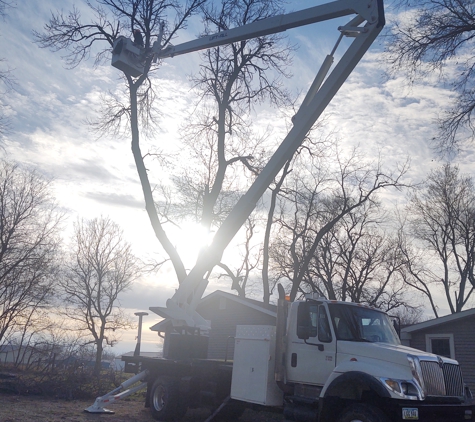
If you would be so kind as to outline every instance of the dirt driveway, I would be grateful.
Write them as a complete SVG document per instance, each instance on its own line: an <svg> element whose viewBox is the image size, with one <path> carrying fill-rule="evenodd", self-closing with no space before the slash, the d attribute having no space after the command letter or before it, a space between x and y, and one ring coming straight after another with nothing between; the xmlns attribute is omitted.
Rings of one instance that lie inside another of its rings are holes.
<svg viewBox="0 0 475 422"><path fill-rule="evenodd" d="M0 393L0 422L125 422L154 422L149 409L145 409L142 401L119 401L111 405L110 409L115 411L115 415L97 414L90 414L82 411L94 403L90 400L73 400L69 401L37 396L22 396ZM247 410L239 420L241 422L277 422L285 420L280 415L264 412L255 412ZM203 410L189 410L182 422L204 422L209 415L209 411Z"/></svg>

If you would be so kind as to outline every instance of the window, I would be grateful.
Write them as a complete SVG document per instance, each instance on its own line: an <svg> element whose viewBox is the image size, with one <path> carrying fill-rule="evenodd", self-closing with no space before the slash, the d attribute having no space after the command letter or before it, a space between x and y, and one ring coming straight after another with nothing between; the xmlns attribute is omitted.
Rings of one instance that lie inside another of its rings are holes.
<svg viewBox="0 0 475 422"><path fill-rule="evenodd" d="M431 353L442 356L450 358L455 359L455 355L454 340L453 334L426 334L426 350Z"/></svg>
<svg viewBox="0 0 475 422"><path fill-rule="evenodd" d="M332 341L331 333L326 311L323 305L319 305L315 303L310 303L307 309L309 313L304 317L307 319L309 327L309 331L308 333L309 337L313 337L318 338L318 341L327 343ZM301 308L303 310L306 308L302 307L299 307L299 312ZM300 321L302 318L299 318Z"/></svg>
<svg viewBox="0 0 475 422"><path fill-rule="evenodd" d="M324 306L319 306L318 329L318 333L319 341L324 342L331 342L332 339L330 329L329 322L327 316L326 310L325 310Z"/></svg>
<svg viewBox="0 0 475 422"><path fill-rule="evenodd" d="M387 314L375 309L347 304L330 304L329 307L337 339L345 341L366 342L383 342L396 345L400 344L399 339L392 323Z"/></svg>
<svg viewBox="0 0 475 422"><path fill-rule="evenodd" d="M309 337L317 337L318 321L318 306L315 304L311 304L308 309L309 309L310 327Z"/></svg>

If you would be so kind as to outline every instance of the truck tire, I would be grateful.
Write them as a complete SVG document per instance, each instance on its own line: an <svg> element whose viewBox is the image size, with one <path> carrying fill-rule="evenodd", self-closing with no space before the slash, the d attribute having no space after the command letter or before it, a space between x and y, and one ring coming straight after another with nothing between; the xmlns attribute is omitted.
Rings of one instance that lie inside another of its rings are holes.
<svg viewBox="0 0 475 422"><path fill-rule="evenodd" d="M169 377L158 377L153 384L150 395L150 407L153 418L158 421L162 421L166 422L171 421L178 421L184 416L187 410L186 405L182 405L180 402L179 392L178 390L177 381Z"/></svg>
<svg viewBox="0 0 475 422"><path fill-rule="evenodd" d="M339 417L337 422L389 422L389 420L385 414L381 410L376 407L365 404L357 403L359 404L354 404L345 409Z"/></svg>

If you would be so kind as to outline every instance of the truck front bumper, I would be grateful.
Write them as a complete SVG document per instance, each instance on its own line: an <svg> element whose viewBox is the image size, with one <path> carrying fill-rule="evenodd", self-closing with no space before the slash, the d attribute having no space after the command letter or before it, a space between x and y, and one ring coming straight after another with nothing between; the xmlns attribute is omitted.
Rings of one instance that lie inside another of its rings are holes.
<svg viewBox="0 0 475 422"><path fill-rule="evenodd" d="M437 422L453 422L474 421L475 410L475 406L472 402L456 404L447 404L410 402L398 403L396 406L393 401L391 410L389 413L393 421L408 421Z"/></svg>

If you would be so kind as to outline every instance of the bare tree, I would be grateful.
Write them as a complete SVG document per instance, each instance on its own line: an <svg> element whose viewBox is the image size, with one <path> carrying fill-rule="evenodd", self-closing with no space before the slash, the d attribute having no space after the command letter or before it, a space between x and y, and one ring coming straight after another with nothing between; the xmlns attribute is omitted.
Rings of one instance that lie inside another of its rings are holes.
<svg viewBox="0 0 475 422"><path fill-rule="evenodd" d="M13 363L15 367L25 366L30 367L40 359L47 360L48 356L44 355L44 336L51 327L53 323L50 317L51 309L43 309L36 307L31 309L29 313L17 320L15 326L5 339L8 343L17 347L15 359Z"/></svg>
<svg viewBox="0 0 475 422"><path fill-rule="evenodd" d="M96 358L94 372L97 376L101 369L101 360L105 345L112 346L116 343L114 332L119 329L130 328L132 324L120 308L119 295L130 287L132 283L140 274L140 269L137 259L133 254L130 245L123 240L121 231L118 225L106 218L88 220L82 220L76 223L72 249L61 284L65 315L75 322L77 329L86 333L93 338L92 342L96 349Z"/></svg>
<svg viewBox="0 0 475 422"><path fill-rule="evenodd" d="M374 200L376 192L391 187L398 189L403 187L401 180L406 170L405 165L395 173L384 173L379 162L373 167L362 164L360 159L355 152L347 161L338 155L338 170L336 174L314 167L309 172L306 176L294 173L291 179L292 183L287 185L284 192L285 201L282 203L280 217L277 224L281 227L280 233L273 245L273 258L280 271L280 277L291 281L290 294L291 301L295 299L298 293L303 291L303 282L314 277L311 273L312 263L324 237L342 220L359 208Z"/></svg>
<svg viewBox="0 0 475 422"><path fill-rule="evenodd" d="M14 80L12 76L11 70L7 68L0 68L0 86L1 90L2 98L5 98L9 91L13 88L14 84ZM0 138L8 131L9 127L9 119L6 117L4 112L7 106L4 102L0 101ZM14 7L15 3L9 0L0 0L0 18L5 18L8 8ZM4 58L0 58L0 63L6 62Z"/></svg>
<svg viewBox="0 0 475 422"><path fill-rule="evenodd" d="M86 2L93 17L91 22L82 23L80 10L76 8L67 13L60 11L53 13L43 32L35 32L36 40L41 47L59 51L66 50L65 60L68 66L73 67L94 54L96 67L110 57L110 51L115 39L121 34L129 35L135 30L140 30L143 39L144 71L137 79L124 72L124 77L127 95L125 100L111 95L105 101L102 115L95 125L100 133L120 133L124 126L131 135L133 155L143 191L146 209L156 236L172 263L179 281L185 279L186 271L178 252L165 231L155 206L152 190L140 145L140 129L147 128L150 123L154 123L154 102L156 95L151 79L152 74L158 67L160 63L154 64L151 49L155 38L165 46L176 34L178 30L184 28L188 18L199 9L206 0L189 0L182 2L178 0L98 0ZM162 27L163 23L171 19L174 23ZM163 39L158 39L164 28Z"/></svg>
<svg viewBox="0 0 475 422"><path fill-rule="evenodd" d="M409 306L406 294L407 287L400 273L405 264L405 256L399 251L398 237L388 233L382 228L383 224L389 221L378 199L374 198L372 202L367 202L344 217L323 237L309 269L308 277L303 281L311 290L317 292L330 299L337 300L350 300L357 303L363 303L389 311L401 307L405 308Z"/></svg>
<svg viewBox="0 0 475 422"><path fill-rule="evenodd" d="M26 318L34 310L48 306L54 291L54 282L58 268L57 257L59 246L58 230L61 217L56 211L55 204L50 192L50 183L33 170L27 170L3 160L0 163L0 339L22 318Z"/></svg>
<svg viewBox="0 0 475 422"><path fill-rule="evenodd" d="M288 160L283 167L282 171L278 178L270 189L271 191L269 204L267 214L267 218L262 248L262 277L263 297L263 301L266 305L270 303L271 288L271 284L275 285L277 282L276 278L272 284L269 270L271 258L270 254L271 250L271 238L273 229L275 226L274 216L276 211L278 197L284 182L287 176L291 171L290 167L293 160Z"/></svg>
<svg viewBox="0 0 475 422"><path fill-rule="evenodd" d="M333 148L334 144L333 133L326 134L323 129L326 123L324 118L316 124L309 133L303 143L296 152L294 156L285 163L280 173L269 188L270 192L270 199L267 208L267 212L264 236L262 247L262 272L263 302L269 305L271 292L278 282L278 276L271 277L270 270L271 256L270 256L273 233L278 225L276 224L275 214L278 202L287 177L293 170L293 166L299 168L300 166L307 167L306 155L310 156L312 160L317 160L322 157L325 157L325 152Z"/></svg>
<svg viewBox="0 0 475 422"><path fill-rule="evenodd" d="M239 262L236 269L233 270L231 266L221 262L217 266L224 270L226 272L219 275L219 277L228 277L232 280L231 289L236 290L239 296L244 298L247 295L250 279L254 270L258 267L261 257L258 245L253 245L254 232L258 223L258 222L254 214L248 217L244 226L245 234L244 244L241 248L243 252L239 258Z"/></svg>
<svg viewBox="0 0 475 422"><path fill-rule="evenodd" d="M427 320L427 319L424 315L424 307L413 307L405 308L400 308L392 311L390 316L399 318L399 323L401 327L413 325Z"/></svg>
<svg viewBox="0 0 475 422"><path fill-rule="evenodd" d="M10 0L0 0L0 17L4 17L6 13L6 10L10 7L14 7L15 4L14 1Z"/></svg>
<svg viewBox="0 0 475 422"><path fill-rule="evenodd" d="M257 172L256 164L252 162L255 157L256 147L249 141L255 137L250 129L251 125L249 114L253 104L269 99L275 105L288 104L288 94L282 87L281 77L290 76L285 73L291 49L282 39L281 35L271 35L210 49L202 53L203 63L200 67L200 73L193 77L193 82L201 92L201 102L205 105L198 121L190 127L188 138L195 152L206 166L205 189L203 193L201 223L208 229L213 224L215 207L224 185L230 167L240 164L252 174ZM232 0L224 0L219 4L212 3L204 9L205 34L214 33L261 20L283 12L280 0L251 0L244 2ZM205 144L206 151L201 151Z"/></svg>
<svg viewBox="0 0 475 422"><path fill-rule="evenodd" d="M390 74L394 75L402 71L407 74L410 82L436 74L442 83L446 83L455 94L450 106L440 117L440 136L435 144L441 152L452 151L470 137L472 144L475 127L473 122L475 103L473 88L475 73L475 61L473 56L475 27L475 6L473 2L462 0L420 0L416 3L405 0L396 0L397 4L408 9L409 13L401 14L392 29L388 44ZM471 136L467 136L465 129L469 129Z"/></svg>
<svg viewBox="0 0 475 422"><path fill-rule="evenodd" d="M176 190L173 207L164 206L169 210L168 218L194 219L208 231L218 226L228 214L251 180L259 171L265 158L269 135L266 131L259 133L254 129L250 114L254 103L267 101L274 105L289 105L288 94L282 87L282 79L288 76L285 72L292 49L280 36L274 35L243 41L202 52L202 62L199 73L192 76L192 82L199 92L197 107L184 130L189 159L185 160L186 166L180 175L172 177ZM224 0L204 8L205 35L244 25L282 13L281 0L252 0L244 2L232 0ZM241 295L245 294L245 288L250 270L255 268L257 263L254 258L251 263L248 249L253 231L248 230L256 223L250 223L244 236L242 264L233 270L234 264L227 265L224 261L218 264L233 281L232 286Z"/></svg>
<svg viewBox="0 0 475 422"><path fill-rule="evenodd" d="M426 266L414 265L408 269L413 284L418 286L421 291L426 291L429 295L431 286L436 285L442 287L446 301L452 313L461 312L475 289L474 267L475 263L475 190L472 179L467 176L462 176L456 166L447 164L431 173L421 189L413 194L409 208L410 232L413 238L420 242L420 248L424 249ZM412 250L407 248L408 254Z"/></svg>

